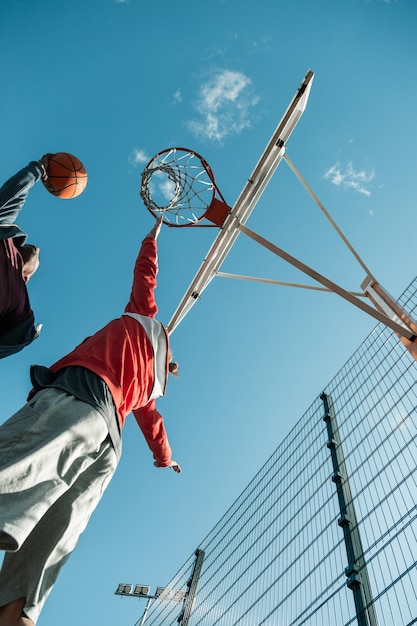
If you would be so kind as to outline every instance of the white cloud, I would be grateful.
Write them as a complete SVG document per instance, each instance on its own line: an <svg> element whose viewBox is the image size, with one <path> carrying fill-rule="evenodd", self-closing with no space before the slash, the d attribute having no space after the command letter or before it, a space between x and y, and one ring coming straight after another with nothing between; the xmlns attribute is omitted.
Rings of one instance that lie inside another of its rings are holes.
<svg viewBox="0 0 417 626"><path fill-rule="evenodd" d="M375 178L375 174L373 170L368 171L362 170L355 170L350 161L344 171L341 167L339 163L336 163L325 172L324 177L325 179L329 179L331 183L337 186L341 186L345 189L352 189L364 195L368 196L372 195L367 185Z"/></svg>
<svg viewBox="0 0 417 626"><path fill-rule="evenodd" d="M157 171L153 174L150 184L150 189L152 197L158 205L162 206L165 204L170 202L175 196L176 190L176 186L174 182L168 178L167 174L163 172ZM159 202L159 198L163 198L163 202Z"/></svg>
<svg viewBox="0 0 417 626"><path fill-rule="evenodd" d="M196 107L199 114L198 118L188 122L188 128L197 136L202 136L211 140L222 141L227 135L238 134L244 129L250 126L249 111L260 99L252 95L250 90L251 80L241 72L224 70L217 73L200 88Z"/></svg>
<svg viewBox="0 0 417 626"><path fill-rule="evenodd" d="M179 103L183 102L182 101L182 93L180 87L179 90L178 88L174 94L174 102Z"/></svg>
<svg viewBox="0 0 417 626"><path fill-rule="evenodd" d="M150 158L145 152L144 150L136 148L133 148L131 156L129 157L129 161L134 165L136 165L145 164L149 162Z"/></svg>

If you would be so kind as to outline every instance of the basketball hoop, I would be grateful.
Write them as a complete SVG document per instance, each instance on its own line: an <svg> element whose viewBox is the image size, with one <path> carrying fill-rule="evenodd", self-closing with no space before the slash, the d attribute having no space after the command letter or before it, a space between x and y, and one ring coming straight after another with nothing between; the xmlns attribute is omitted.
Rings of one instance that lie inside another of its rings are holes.
<svg viewBox="0 0 417 626"><path fill-rule="evenodd" d="M143 201L150 212L157 218L162 217L165 224L172 227L197 226L220 227L224 222L230 210L216 186L214 175L211 168L202 156L191 150L177 147L165 149L153 157L142 172L142 180L140 194ZM200 224L203 219L209 220L212 224ZM216 191L221 198L216 198Z"/></svg>
<svg viewBox="0 0 417 626"><path fill-rule="evenodd" d="M217 190L212 171L205 161L194 152L182 149L171 149L157 155L148 166L149 173L145 170L141 194L146 204L151 211L148 183L153 172L164 171L173 185L170 204L166 206L157 206L154 215L163 215L170 225L193 225L205 218L222 227L168 324L167 328L171 334L201 295L204 290L215 276L244 279L336 293L394 331L415 360L417 361L417 322L383 288L375 278L286 153L286 144L305 109L309 95L314 74L309 70L271 138L243 189L232 208L228 207L223 199L218 200L215 196ZM366 278L361 287L361 293L348 291L247 227L246 222L276 169L282 160L286 161L290 168L323 213L366 274ZM320 285L306 285L221 272L220 268L240 232L244 234L311 278ZM196 191L204 179L210 198L205 204L200 197L204 193ZM174 223L169 222L172 218L168 211L174 209ZM183 203L188 214L182 215L181 208ZM200 202L199 209L194 209L196 200ZM193 165L198 170L196 175L192 170ZM372 305L362 299L367 297ZM180 161L185 160L185 168Z"/></svg>

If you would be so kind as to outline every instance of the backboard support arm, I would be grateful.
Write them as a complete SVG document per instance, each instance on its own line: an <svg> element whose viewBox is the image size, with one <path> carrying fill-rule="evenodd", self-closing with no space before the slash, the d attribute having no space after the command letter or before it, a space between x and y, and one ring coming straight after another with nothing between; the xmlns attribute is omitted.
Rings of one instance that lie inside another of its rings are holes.
<svg viewBox="0 0 417 626"><path fill-rule="evenodd" d="M315 291L319 291L329 293L334 293L326 287L321 287L317 285L310 285L266 278L243 275L220 271L216 272L216 277L230 278L234 279L243 280L254 282L260 282L268 284L272 284L281 286L297 288ZM359 297L367 297L363 292L354 292L350 291L349 294Z"/></svg>
<svg viewBox="0 0 417 626"><path fill-rule="evenodd" d="M239 231L275 254L291 265L295 267L349 302L365 312L378 321L381 322L390 328L400 336L411 342L416 338L417 326L414 325L415 331L411 328L407 326L399 316L395 319L389 316L379 308L374 308L351 293L324 276L252 230L242 224L237 225ZM404 313L405 318L409 316Z"/></svg>
<svg viewBox="0 0 417 626"><path fill-rule="evenodd" d="M367 276L361 285L365 293L373 303L376 308L382 312L388 317L404 327L413 330L415 337L417 334L417 324L400 306L396 300L371 276ZM411 354L416 361L417 359L417 347L416 342L397 331L397 335L403 344Z"/></svg>

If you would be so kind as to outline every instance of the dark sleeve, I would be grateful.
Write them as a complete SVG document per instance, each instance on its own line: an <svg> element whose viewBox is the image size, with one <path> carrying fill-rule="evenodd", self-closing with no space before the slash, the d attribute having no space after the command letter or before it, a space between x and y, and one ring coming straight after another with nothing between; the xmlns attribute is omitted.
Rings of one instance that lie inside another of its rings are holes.
<svg viewBox="0 0 417 626"><path fill-rule="evenodd" d="M125 308L125 312L135 313L149 317L154 318L158 310L155 299L154 291L156 287L156 278L158 269L157 260L157 246L156 241L153 237L148 237L143 240L135 265L134 272L134 277L129 302Z"/></svg>
<svg viewBox="0 0 417 626"><path fill-rule="evenodd" d="M21 170L5 182L0 189L0 224L9 225L14 223L27 198L29 191L38 180L42 177L43 171L41 165L37 162L33 161L26 167Z"/></svg>

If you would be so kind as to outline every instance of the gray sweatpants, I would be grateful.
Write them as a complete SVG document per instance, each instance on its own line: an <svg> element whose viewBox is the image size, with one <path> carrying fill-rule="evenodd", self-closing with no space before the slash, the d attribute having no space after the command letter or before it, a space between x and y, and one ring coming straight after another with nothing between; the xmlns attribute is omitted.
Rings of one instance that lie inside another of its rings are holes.
<svg viewBox="0 0 417 626"><path fill-rule="evenodd" d="M35 623L63 565L75 547L116 468L117 461L104 418L93 407L58 389L48 388L37 393L31 401L0 427L0 549L7 550L0 574L0 607L20 598L26 598L24 613Z"/></svg>

